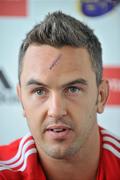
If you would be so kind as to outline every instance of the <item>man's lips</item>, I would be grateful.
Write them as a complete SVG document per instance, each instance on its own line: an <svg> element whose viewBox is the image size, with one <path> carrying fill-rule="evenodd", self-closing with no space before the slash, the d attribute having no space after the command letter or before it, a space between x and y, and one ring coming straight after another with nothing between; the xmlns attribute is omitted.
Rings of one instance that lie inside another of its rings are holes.
<svg viewBox="0 0 120 180"><path fill-rule="evenodd" d="M46 131L52 131L57 133L62 132L68 130L72 130L71 127L70 127L67 125L49 125L46 129Z"/></svg>
<svg viewBox="0 0 120 180"><path fill-rule="evenodd" d="M72 131L72 128L69 126L65 124L63 125L64 124L60 125L61 124L57 125L48 125L46 129L45 128L45 133L49 140L50 139L59 140L68 138Z"/></svg>

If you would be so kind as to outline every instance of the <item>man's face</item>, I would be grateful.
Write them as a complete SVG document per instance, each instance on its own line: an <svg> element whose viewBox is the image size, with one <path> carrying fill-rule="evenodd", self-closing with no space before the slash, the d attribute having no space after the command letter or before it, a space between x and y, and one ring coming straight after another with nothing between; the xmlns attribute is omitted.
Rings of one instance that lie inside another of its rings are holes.
<svg viewBox="0 0 120 180"><path fill-rule="evenodd" d="M86 142L96 124L96 113L98 106L97 100L98 98L98 90L96 84L96 77L94 72L92 69L89 55L86 49L80 48L74 48L66 46L58 49L47 45L37 46L39 45L31 45L27 50L24 59L23 67L20 80L22 84L18 88L18 93L23 106L25 116L26 116L29 127L33 136L35 140L36 145L39 152L44 152L51 157L61 159L79 152Z"/></svg>

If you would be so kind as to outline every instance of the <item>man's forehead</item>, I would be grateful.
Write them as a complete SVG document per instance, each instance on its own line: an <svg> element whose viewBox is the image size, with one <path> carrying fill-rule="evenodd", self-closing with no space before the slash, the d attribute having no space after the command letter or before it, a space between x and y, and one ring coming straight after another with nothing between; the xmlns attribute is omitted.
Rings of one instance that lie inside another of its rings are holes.
<svg viewBox="0 0 120 180"><path fill-rule="evenodd" d="M80 48L64 47L60 49L45 45L40 46L36 45L35 47L35 45L30 47L29 48L25 55L24 60L25 70L23 66L23 71L24 71L30 74L39 74L39 76L43 75L45 76L49 74L61 75L63 73L72 73L72 71L78 71L83 72L87 71L88 72L91 67L90 63L89 56L82 48L80 52Z"/></svg>
<svg viewBox="0 0 120 180"><path fill-rule="evenodd" d="M71 59L73 60L72 61L74 63L77 61L75 60L77 55L79 56L79 61L80 61L84 58L85 60L85 58L90 60L89 58L89 54L85 48L78 48L67 46L63 46L62 48L58 48L47 45L36 45L32 44L34 45L30 45L27 50L24 57L23 56L24 62L27 58L27 64L30 60L30 58L33 62L34 64L35 60L38 62L38 60L44 63L44 64L48 63L48 61L52 63L49 65L49 69L51 69L56 65L60 63L57 63L61 61L61 59L64 59L63 64L65 61L69 61L70 63ZM72 58L75 58L73 59Z"/></svg>

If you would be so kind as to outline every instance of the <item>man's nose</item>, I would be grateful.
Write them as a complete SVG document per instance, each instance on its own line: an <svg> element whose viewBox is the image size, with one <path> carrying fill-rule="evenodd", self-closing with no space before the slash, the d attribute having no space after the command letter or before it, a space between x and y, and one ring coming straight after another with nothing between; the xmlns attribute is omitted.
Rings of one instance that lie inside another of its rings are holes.
<svg viewBox="0 0 120 180"><path fill-rule="evenodd" d="M67 114L65 100L61 95L57 94L53 94L50 99L49 103L48 116L54 118L58 118L58 119L63 117L64 116L68 115Z"/></svg>

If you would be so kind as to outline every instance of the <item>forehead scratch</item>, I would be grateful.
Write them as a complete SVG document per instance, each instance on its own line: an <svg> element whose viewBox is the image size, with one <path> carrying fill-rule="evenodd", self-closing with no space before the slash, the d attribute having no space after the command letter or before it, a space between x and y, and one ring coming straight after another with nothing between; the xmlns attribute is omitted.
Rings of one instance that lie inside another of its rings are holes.
<svg viewBox="0 0 120 180"><path fill-rule="evenodd" d="M54 67L55 66L57 65L62 55L63 54L59 54L59 56L54 60L53 61L51 65L50 64L49 68L51 71Z"/></svg>

